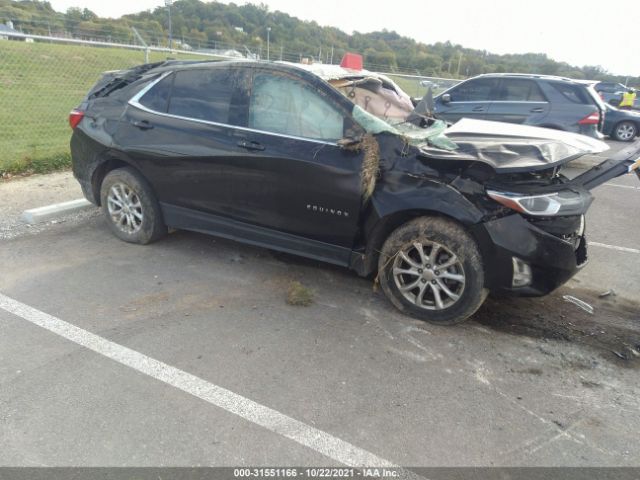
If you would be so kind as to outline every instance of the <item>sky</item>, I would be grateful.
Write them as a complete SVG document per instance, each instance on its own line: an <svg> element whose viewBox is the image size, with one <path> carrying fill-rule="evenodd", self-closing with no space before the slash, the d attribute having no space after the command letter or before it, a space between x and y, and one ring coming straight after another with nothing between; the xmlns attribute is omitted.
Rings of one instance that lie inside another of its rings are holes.
<svg viewBox="0 0 640 480"><path fill-rule="evenodd" d="M369 32L386 28L425 43L450 41L468 48L483 49L493 53L545 53L551 58L578 66L599 65L614 74L640 76L640 8L630 2L612 3L590 0L539 0L526 2L515 0L458 0L454 2L421 0L400 0L375 4L369 0L324 0L317 2L302 0L262 0L251 2L236 0L236 4L251 3L264 3L272 10L279 10L305 20L314 20L322 26L335 26L349 33L354 31ZM100 16L116 17L164 5L164 0L49 0L56 10L63 11L72 6L90 9Z"/></svg>

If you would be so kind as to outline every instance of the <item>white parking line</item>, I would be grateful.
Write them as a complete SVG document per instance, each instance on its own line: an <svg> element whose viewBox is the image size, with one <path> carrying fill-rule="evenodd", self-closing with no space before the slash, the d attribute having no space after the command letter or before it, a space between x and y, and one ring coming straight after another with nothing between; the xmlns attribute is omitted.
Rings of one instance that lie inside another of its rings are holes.
<svg viewBox="0 0 640 480"><path fill-rule="evenodd" d="M640 191L640 187L635 186L625 185L610 183L605 183L604 186L608 186L613 187L628 189Z"/></svg>
<svg viewBox="0 0 640 480"><path fill-rule="evenodd" d="M605 244L597 242L591 242L591 241L587 243L591 246L593 246L600 247L623 252L640 254L640 250L638 249L617 246Z"/></svg>
<svg viewBox="0 0 640 480"><path fill-rule="evenodd" d="M254 401L155 359L106 339L6 296L0 293L0 309L8 312L95 352L210 403L242 418L296 442L343 464L354 467L388 467L397 468L394 464L354 445ZM417 477L412 471L400 470L402 477Z"/></svg>

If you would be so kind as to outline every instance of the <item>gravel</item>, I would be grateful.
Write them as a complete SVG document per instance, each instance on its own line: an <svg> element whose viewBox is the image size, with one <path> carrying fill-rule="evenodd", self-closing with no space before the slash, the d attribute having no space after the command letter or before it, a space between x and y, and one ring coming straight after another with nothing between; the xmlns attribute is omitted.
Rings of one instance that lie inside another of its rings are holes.
<svg viewBox="0 0 640 480"><path fill-rule="evenodd" d="M41 232L57 224L73 222L77 223L97 215L99 211L97 208L86 211L61 216L45 223L34 225L27 224L21 217L23 211L29 209L76 199L83 197L79 184L74 178L70 171L41 175L36 175L25 177L16 177L6 180L0 180L0 239L8 239Z"/></svg>

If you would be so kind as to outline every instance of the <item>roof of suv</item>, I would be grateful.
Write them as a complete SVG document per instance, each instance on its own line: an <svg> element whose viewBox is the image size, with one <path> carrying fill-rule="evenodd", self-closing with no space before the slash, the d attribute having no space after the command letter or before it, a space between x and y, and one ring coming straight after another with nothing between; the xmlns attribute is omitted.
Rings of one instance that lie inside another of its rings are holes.
<svg viewBox="0 0 640 480"><path fill-rule="evenodd" d="M245 59L233 59L221 61L201 60L172 60L160 63L155 67L157 70L164 69L179 70L211 66L238 65L255 65L268 66L276 70L303 71L308 72L326 81L336 79L358 77L372 77L385 79L392 83L386 76L378 73L365 70L355 70L332 64L303 64L281 61L269 61Z"/></svg>
<svg viewBox="0 0 640 480"><path fill-rule="evenodd" d="M555 76L551 75L535 74L511 73L489 73L487 74L482 74L475 77L510 77L533 78L547 80L564 81L571 82L575 82L576 80L565 77Z"/></svg>

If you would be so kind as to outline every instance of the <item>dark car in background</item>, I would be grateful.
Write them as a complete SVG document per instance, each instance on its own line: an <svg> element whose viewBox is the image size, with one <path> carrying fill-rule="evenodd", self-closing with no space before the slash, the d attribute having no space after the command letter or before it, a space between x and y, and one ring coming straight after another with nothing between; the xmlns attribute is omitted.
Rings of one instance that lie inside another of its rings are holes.
<svg viewBox="0 0 640 480"><path fill-rule="evenodd" d="M630 89L624 85L620 83L610 82L599 82L594 85L595 90L596 90L604 102L615 107L619 106L622 99L623 94Z"/></svg>
<svg viewBox="0 0 640 480"><path fill-rule="evenodd" d="M433 323L450 324L462 321L477 311L490 291L527 295L545 295L571 278L587 261L584 215L592 201L591 188L639 167L640 142L630 150L570 180L559 172L562 165L585 154L606 151L605 143L580 135L519 125L463 119L452 126L417 112L407 95L383 75L331 66L305 67L269 62L166 62L105 74L70 116L73 171L89 201L100 206L111 231L124 241L145 245L166 235L169 227L211 234L348 267L363 276L375 276L387 298L400 310ZM393 119L387 116L394 101Z"/></svg>
<svg viewBox="0 0 640 480"><path fill-rule="evenodd" d="M603 134L607 135L616 140L628 142L633 140L640 135L640 112L629 110L622 110L607 104L607 111L605 117L605 121L603 129Z"/></svg>
<svg viewBox="0 0 640 480"><path fill-rule="evenodd" d="M551 76L518 74L487 74L475 77L460 83L439 95L435 99L435 116L450 122L454 122L462 118L471 118L522 124L554 129L582 134L600 139L605 110L604 104L591 85L564 78Z"/></svg>

